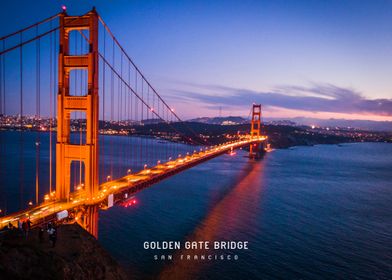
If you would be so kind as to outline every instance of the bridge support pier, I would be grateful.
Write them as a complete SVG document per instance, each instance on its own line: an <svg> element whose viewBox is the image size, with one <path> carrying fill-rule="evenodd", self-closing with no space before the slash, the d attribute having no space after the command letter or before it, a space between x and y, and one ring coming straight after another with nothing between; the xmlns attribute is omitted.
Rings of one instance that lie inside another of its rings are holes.
<svg viewBox="0 0 392 280"><path fill-rule="evenodd" d="M76 212L75 217L75 221L81 226L88 232L96 238L98 238L98 216L99 206L97 205L89 205L87 206L83 206L77 209Z"/></svg>
<svg viewBox="0 0 392 280"><path fill-rule="evenodd" d="M96 238L98 238L98 211L99 209L97 205L92 205L87 207L87 211L86 211L84 219L84 223L83 227L92 235Z"/></svg>

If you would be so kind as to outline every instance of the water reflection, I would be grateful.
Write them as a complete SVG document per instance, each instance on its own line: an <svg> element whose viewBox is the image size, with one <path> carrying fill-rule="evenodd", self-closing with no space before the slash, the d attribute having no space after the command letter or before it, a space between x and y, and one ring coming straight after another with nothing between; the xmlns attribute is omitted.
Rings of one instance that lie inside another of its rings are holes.
<svg viewBox="0 0 392 280"><path fill-rule="evenodd" d="M191 234L186 237L184 240L193 241L238 240L238 236L250 236L255 228L259 214L251 210L260 207L261 196L263 189L263 179L264 161L252 161L247 164L231 187L228 192L218 199L214 201L208 214L198 225ZM209 250L187 250L183 248L173 256L173 262L163 268L159 276L160 279L190 279L209 267L217 262L221 262L221 260L186 260L186 255L198 255L233 254L237 253L241 257L242 251L218 250L213 250L212 245ZM185 258L181 261L181 255Z"/></svg>

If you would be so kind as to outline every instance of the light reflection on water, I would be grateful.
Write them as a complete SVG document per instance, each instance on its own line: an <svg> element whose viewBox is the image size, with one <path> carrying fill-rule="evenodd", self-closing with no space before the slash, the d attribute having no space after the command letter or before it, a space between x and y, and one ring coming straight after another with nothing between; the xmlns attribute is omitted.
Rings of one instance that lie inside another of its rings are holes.
<svg viewBox="0 0 392 280"><path fill-rule="evenodd" d="M210 241L210 250L197 250L199 249L189 250L184 249L175 253L174 262L165 267L158 278L165 279L191 279L198 276L206 267L214 263L210 261L191 261L181 260L180 256L183 255L220 255L222 251L213 249L211 242L224 240L247 241L237 239L239 234L251 232L256 225L257 216L244 209L257 208L260 203L260 197L262 192L263 162L247 162L233 186L219 201L214 202L206 216L196 227L194 231L184 239L191 241ZM232 257L234 257L234 251Z"/></svg>
<svg viewBox="0 0 392 280"><path fill-rule="evenodd" d="M331 145L278 150L270 154L262 161L250 163L241 151L234 157L224 155L168 179L138 194L139 203L135 208L127 209L116 207L101 214L100 227L100 241L127 270L133 278L196 279L257 279L350 279L355 278L390 279L392 274L392 220L389 215L392 211L392 145L364 143L360 144L348 144L341 147ZM249 240L249 250L222 250L219 254L237 254L239 259L235 261L180 261L175 257L183 254L193 254L193 251L151 251L143 249L143 241L167 241L172 240ZM154 261L153 254L173 254L174 261Z"/></svg>

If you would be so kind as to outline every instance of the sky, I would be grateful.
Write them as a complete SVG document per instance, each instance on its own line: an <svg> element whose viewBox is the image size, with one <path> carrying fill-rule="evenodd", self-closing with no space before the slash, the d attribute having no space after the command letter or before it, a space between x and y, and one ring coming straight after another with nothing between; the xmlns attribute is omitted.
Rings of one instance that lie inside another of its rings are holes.
<svg viewBox="0 0 392 280"><path fill-rule="evenodd" d="M302 0L283 1L279 0L203 1L185 1L112 0L98 1L77 0L25 1L0 1L0 37L58 12L62 4L66 5L68 14L83 14L94 6L126 50L148 79L183 119L205 116L247 115L253 102L262 104L264 117L283 118L299 117L392 120L392 0Z"/></svg>

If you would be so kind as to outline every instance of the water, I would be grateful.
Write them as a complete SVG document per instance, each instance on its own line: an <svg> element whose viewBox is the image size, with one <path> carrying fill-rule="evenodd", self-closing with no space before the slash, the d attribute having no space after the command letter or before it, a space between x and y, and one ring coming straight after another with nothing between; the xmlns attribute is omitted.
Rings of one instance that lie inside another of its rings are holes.
<svg viewBox="0 0 392 280"><path fill-rule="evenodd" d="M381 279L392 279L392 148L392 144L360 143L361 144L325 145L310 147L297 147L271 152L261 161L251 161L245 157L245 152L239 150L236 156L224 155L169 178L137 194L137 206L125 208L118 206L100 212L99 231L99 241L134 279L154 278L171 279ZM172 251L143 250L143 241L165 241L205 240L240 240L249 241L249 250L219 250L217 254L238 254L238 260L186 261L179 260L179 255L211 253L211 251L180 250ZM19 132L0 132L2 148L0 155L1 173L0 204L6 200L10 210L19 206ZM124 173L128 167L141 168L140 154L136 151L123 149L126 145L141 143L139 138L105 136L101 148L106 154L106 160L101 161L101 177L106 175L114 162L118 171ZM34 197L35 153L35 133L25 133L24 138L24 159L25 194ZM47 177L48 152L43 148L48 145L48 135L41 134L42 177ZM159 158L166 157L167 144L161 144L154 140L149 140L155 152L151 155L151 164ZM174 261L153 260L156 254L173 254ZM182 145L176 153L195 148ZM124 159L124 150L134 160Z"/></svg>
<svg viewBox="0 0 392 280"><path fill-rule="evenodd" d="M263 161L250 162L242 151L234 157L225 155L193 168L164 181L138 194L138 206L131 208L114 207L100 215L100 242L127 270L134 278L206 279L390 279L392 275L392 144L362 143L361 144L325 145L278 150L268 154ZM171 254L166 252L143 250L143 242L151 240L249 240L249 250L235 251L222 250L218 252L238 254L239 260L193 261L177 260L181 254L202 254L195 251L172 251L174 261L154 261L154 254Z"/></svg>
<svg viewBox="0 0 392 280"><path fill-rule="evenodd" d="M55 183L55 173L56 133L52 133L52 180L50 180L50 155L49 151L50 141L50 133L40 132L0 131L0 209L9 214L26 208L30 201L35 203L36 171L39 175L39 201L43 201L44 195L49 193L51 184L54 191ZM106 182L108 175L112 180L126 175L128 171L136 172L144 168L145 164L149 167L157 164L158 160L165 163L170 157L175 158L180 154L184 155L192 152L200 147L162 141L158 141L153 138L99 135L99 163L100 183ZM80 166L79 161L74 161L71 166L71 175L70 179L71 191L75 190L77 186L84 182L84 165ZM78 133L72 133L71 137L72 143L77 144L83 141ZM37 162L37 152L39 152L39 161ZM35 144L39 142L39 147Z"/></svg>

